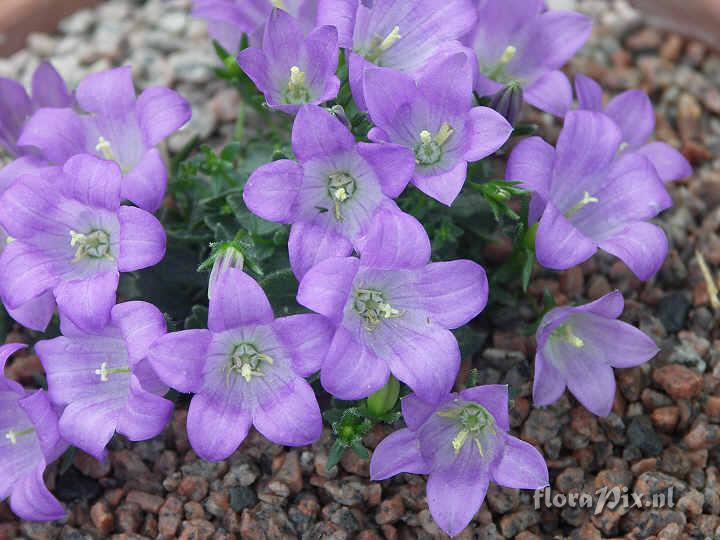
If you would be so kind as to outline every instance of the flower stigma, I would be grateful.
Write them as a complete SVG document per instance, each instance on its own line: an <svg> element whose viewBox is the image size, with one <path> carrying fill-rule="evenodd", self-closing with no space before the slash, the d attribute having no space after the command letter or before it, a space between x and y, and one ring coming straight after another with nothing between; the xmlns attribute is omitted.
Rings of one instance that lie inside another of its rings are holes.
<svg viewBox="0 0 720 540"><path fill-rule="evenodd" d="M505 71L508 64L511 62L518 52L516 46L510 45L505 48L498 61L493 67L481 69L488 78L497 82L506 83L511 82Z"/></svg>
<svg viewBox="0 0 720 540"><path fill-rule="evenodd" d="M16 445L18 437L26 436L35 432L34 428L28 428L20 431L16 431L13 429L9 430L5 435L5 438L10 441L11 444Z"/></svg>
<svg viewBox="0 0 720 540"><path fill-rule="evenodd" d="M95 150L101 153L106 160L115 160L114 155L112 149L111 143L102 136L100 136L97 144Z"/></svg>
<svg viewBox="0 0 720 540"><path fill-rule="evenodd" d="M443 152L445 143L450 139L454 132L453 128L449 123L445 122L440 127L434 136L427 130L421 131L419 135L420 141L415 145L414 150L416 163L424 167L435 165L442 160L444 152Z"/></svg>
<svg viewBox="0 0 720 540"><path fill-rule="evenodd" d="M581 200L566 212L565 217L570 218L574 215L580 210L589 204L601 202L595 197L590 196L589 192L585 191Z"/></svg>
<svg viewBox="0 0 720 540"><path fill-rule="evenodd" d="M551 335L566 342L575 347L579 349L584 347L584 341L573 333L570 324L566 323L554 329Z"/></svg>
<svg viewBox="0 0 720 540"><path fill-rule="evenodd" d="M227 370L227 383L229 384L231 374L239 374L247 382L251 381L253 377L260 377L264 376L262 369L263 362L272 365L274 360L267 355L260 353L255 346L248 343L241 343L236 345L231 354L229 364Z"/></svg>
<svg viewBox="0 0 720 540"><path fill-rule="evenodd" d="M375 330L383 319L401 318L404 312L393 307L387 301L385 296L381 291L374 289L366 289L362 288L356 290L353 304L353 308L364 320L365 329L371 332Z"/></svg>
<svg viewBox="0 0 720 540"><path fill-rule="evenodd" d="M383 38L376 35L371 42L367 53L363 54L367 60L374 63L378 60L381 54L389 49L399 40L403 37L400 32L400 27L396 24L387 36Z"/></svg>
<svg viewBox="0 0 720 540"><path fill-rule="evenodd" d="M271 3L274 8L281 9L287 11L287 8L283 0L271 0Z"/></svg>
<svg viewBox="0 0 720 540"><path fill-rule="evenodd" d="M113 259L111 253L110 236L106 231L100 230L94 230L87 234L80 233L70 230L70 246L76 248L76 253L74 259L74 263L85 258L98 259L102 258Z"/></svg>
<svg viewBox="0 0 720 540"><path fill-rule="evenodd" d="M334 206L334 216L337 221L342 221L342 205L353 197L356 191L356 181L348 172L336 172L328 175L328 193Z"/></svg>
<svg viewBox="0 0 720 540"><path fill-rule="evenodd" d="M128 367L122 368L108 368L107 362L102 362L99 369L95 369L94 373L100 377L101 382L109 382L109 375L116 374L128 374L132 372Z"/></svg>
<svg viewBox="0 0 720 540"><path fill-rule="evenodd" d="M451 442L452 448L457 456L469 438L473 440L481 456L485 457L485 449L482 441L486 438L486 434L496 435L494 417L482 406L473 402L466 402L461 405L450 409L446 411L437 413L439 416L449 418L456 420L459 428L458 432Z"/></svg>
<svg viewBox="0 0 720 540"><path fill-rule="evenodd" d="M289 104L299 104L309 102L311 98L310 93L306 85L306 74L297 66L292 66L290 70L290 76L284 96L285 102Z"/></svg>

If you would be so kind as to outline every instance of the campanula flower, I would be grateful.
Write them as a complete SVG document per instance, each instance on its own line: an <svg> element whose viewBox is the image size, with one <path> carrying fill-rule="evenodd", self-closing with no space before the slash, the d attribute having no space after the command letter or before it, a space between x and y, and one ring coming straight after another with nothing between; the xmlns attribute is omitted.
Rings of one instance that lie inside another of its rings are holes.
<svg viewBox="0 0 720 540"><path fill-rule="evenodd" d="M348 49L349 81L354 99L361 110L366 110L363 88L363 74L366 69L375 66L385 67L415 76L424 69L436 55L462 49L459 39L471 30L475 22L475 13L472 0L375 0L371 2L356 0L320 0L318 11L318 23L334 25L339 31L340 46Z"/></svg>
<svg viewBox="0 0 720 540"><path fill-rule="evenodd" d="M508 391L506 385L487 385L474 387L447 396L438 405L430 405L422 401L414 394L402 399L401 404L407 428L396 431L380 442L372 456L370 470L372 480L379 481L401 473L428 474L427 497L430 512L438 526L450 536L456 536L468 525L483 503L490 481L505 487L524 489L541 489L549 484L548 469L540 452L533 446L509 434Z"/></svg>
<svg viewBox="0 0 720 540"><path fill-rule="evenodd" d="M52 292L49 291L34 298L14 309L6 305L5 308L10 316L25 327L38 331L44 331L51 320L55 307L55 302ZM35 156L25 156L14 160L0 170L0 196L20 177L28 173L42 168L46 166L43 160ZM0 226L0 255L11 240L6 233L2 226Z"/></svg>
<svg viewBox="0 0 720 540"><path fill-rule="evenodd" d="M625 304L620 291L614 291L593 302L576 307L564 306L553 309L544 316L538 328L533 391L533 400L536 405L548 405L560 398L566 387L589 411L599 416L607 416L612 408L616 385L612 368L631 368L652 359L659 352L655 342L636 327L617 319L622 313Z"/></svg>
<svg viewBox="0 0 720 540"><path fill-rule="evenodd" d="M261 48L251 47L242 50L237 59L238 63L264 95L269 106L283 111L289 114L296 114L301 106L308 103L319 104L332 99L336 96L340 87L340 82L335 73L338 62L337 30L330 26L323 26L313 29L306 37L298 21L284 11L276 8L271 13L265 29Z"/></svg>
<svg viewBox="0 0 720 540"><path fill-rule="evenodd" d="M53 294L61 314L70 318L73 323L87 331L99 330L109 322L111 308L115 305L119 274L152 266L161 260L165 251L165 234L161 224L154 216L138 208L119 205L122 176L117 164L88 155L79 155L72 158L62 167L48 167L26 174L13 183L0 198L0 225L12 239L0 256L0 295L8 308L15 309L48 292Z"/></svg>
<svg viewBox="0 0 720 540"><path fill-rule="evenodd" d="M359 241L381 207L391 206L400 212L391 200L404 190L415 168L413 152L399 145L358 143L345 125L330 113L316 106L309 105L303 107L296 117L292 132L292 145L297 162L285 159L262 166L251 175L244 189L244 200L248 208L258 216L271 221L292 224L288 246L291 265L298 279L317 262L332 256L348 256L359 246Z"/></svg>
<svg viewBox="0 0 720 540"><path fill-rule="evenodd" d="M27 152L18 143L18 139L25 124L30 117L37 109L46 107L57 108L71 107L73 103L72 95L68 91L62 78L50 63L42 62L36 69L32 78L32 97L28 95L24 87L16 81L0 77L0 143L0 148L5 150L12 156L20 156Z"/></svg>
<svg viewBox="0 0 720 540"><path fill-rule="evenodd" d="M130 67L122 67L88 75L81 81L76 91L77 102L84 115L70 108L58 109L40 108L27 123L17 144L36 148L47 161L56 165L63 165L71 156L86 153L117 162L123 173L122 196L145 210L154 211L160 206L165 193L168 173L160 152L154 147L189 120L191 113L189 103L172 90L162 87L149 87L136 99Z"/></svg>
<svg viewBox="0 0 720 540"><path fill-rule="evenodd" d="M590 35L592 23L589 17L570 11L545 11L544 0L485 0L479 3L476 28L468 41L478 57L479 69L476 86L477 93L482 96L493 96L508 85L522 87L525 101L544 111L561 116L565 113L572 98L572 89L568 79L559 69L580 49Z"/></svg>
<svg viewBox="0 0 720 540"><path fill-rule="evenodd" d="M59 435L57 414L43 389L28 393L16 382L2 376L7 358L25 345L19 344L9 344L0 347L0 501L9 497L10 509L22 519L34 521L50 521L61 519L65 514L63 507L45 486L43 475L46 466L61 456L68 446Z"/></svg>
<svg viewBox="0 0 720 540"><path fill-rule="evenodd" d="M662 180L666 182L682 179L692 174L692 169L686 158L678 151L666 143L658 141L648 142L654 133L655 125L655 115L652 104L647 94L639 90L629 90L617 95L603 106L603 89L591 78L578 74L575 79L575 89L580 109L603 112L611 118L622 131L622 152L635 152L646 157L651 161Z"/></svg>
<svg viewBox="0 0 720 540"><path fill-rule="evenodd" d="M317 6L318 0L194 0L192 14L196 17L207 21L209 36L218 42L225 50L234 55L239 51L242 34L248 34L251 45L261 41L263 28L273 8L282 9L297 18L305 32L309 32L314 28L317 17Z"/></svg>
<svg viewBox="0 0 720 540"><path fill-rule="evenodd" d="M59 421L60 433L65 440L100 460L104 460L105 448L116 431L132 441L141 441L158 436L172 415L173 403L161 397L169 390L158 378L145 358L150 346L167 331L164 316L156 307L145 302L135 301L114 305L109 324L103 329L91 332L82 331L66 318L61 319L61 336L51 340L40 341L34 346L46 372L49 396L53 403L64 408Z"/></svg>
<svg viewBox="0 0 720 540"><path fill-rule="evenodd" d="M513 128L498 112L486 107L472 107L472 68L465 53L457 53L433 64L415 81L409 75L389 69L373 68L365 72L364 94L369 113L376 127L369 134L370 139L377 142L386 141L404 146L413 152L416 164L412 181L421 191L445 204L450 205L462 189L467 173L467 163L480 160L498 150L508 140Z"/></svg>
<svg viewBox="0 0 720 540"><path fill-rule="evenodd" d="M351 400L366 397L385 385L391 373L427 401L436 401L448 393L454 383L460 364L460 352L456 339L450 330L464 325L484 309L488 295L488 284L484 268L469 260L430 263L430 242L421 224L410 215L381 209L364 240L360 257L335 257L324 260L309 270L301 280L297 297L299 303L329 319L335 327L333 339L321 369L321 383L326 390L340 399Z"/></svg>
<svg viewBox="0 0 720 540"><path fill-rule="evenodd" d="M621 131L609 117L601 113L586 111L571 111L567 115L555 149L538 137L529 138L518 144L511 154L506 171L506 179L521 182L520 187L533 191L530 221L539 219L535 247L538 262L545 267L558 270L570 268L587 260L599 249L617 256L641 279L646 280L656 273L664 261L668 248L664 230L647 222L673 203L654 167L647 158L635 152L616 158L623 139Z"/></svg>
<svg viewBox="0 0 720 540"><path fill-rule="evenodd" d="M187 426L190 443L197 454L204 459L214 461L225 459L239 447L252 425L267 439L281 445L298 446L313 443L322 433L322 419L314 392L304 378L316 372L328 347L331 334L330 324L321 316L306 314L274 319L272 309L264 292L254 280L240 270L230 268L221 274L209 304L208 329L185 330L161 337L150 350L148 359L158 375L165 383L181 392L195 392L189 408Z"/></svg>

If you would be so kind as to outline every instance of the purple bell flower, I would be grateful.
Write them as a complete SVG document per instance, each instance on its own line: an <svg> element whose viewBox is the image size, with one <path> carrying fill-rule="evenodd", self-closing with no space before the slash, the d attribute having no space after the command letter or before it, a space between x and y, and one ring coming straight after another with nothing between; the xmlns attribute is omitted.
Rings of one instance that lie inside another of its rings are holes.
<svg viewBox="0 0 720 540"><path fill-rule="evenodd" d="M59 434L57 414L44 391L27 392L16 382L2 376L7 359L15 352L26 346L21 344L0 345L0 501L9 497L10 509L22 519L33 521L50 521L61 519L65 514L63 507L50 492L44 483L43 474L47 465L59 458L68 447Z"/></svg>
<svg viewBox="0 0 720 540"><path fill-rule="evenodd" d="M313 29L306 37L298 21L284 11L276 8L271 13L265 29L261 48L250 47L242 51L237 58L238 63L264 95L269 106L290 114L296 114L301 106L309 103L317 105L336 97L340 86L340 81L335 74L338 62L337 31L333 26L323 26Z"/></svg>
<svg viewBox="0 0 720 540"><path fill-rule="evenodd" d="M162 336L150 350L149 360L158 375L165 383L181 392L194 392L188 413L187 426L190 443L197 454L204 459L214 461L226 459L241 445L252 425L265 437L276 444L298 446L313 443L322 433L322 418L314 392L304 378L316 372L327 350L331 335L330 325L323 317L307 314L274 319L272 309L264 292L254 280L238 269L229 268L220 275L209 305L208 329L187 330Z"/></svg>
<svg viewBox="0 0 720 540"><path fill-rule="evenodd" d="M548 405L559 399L567 386L572 394L592 413L599 416L607 416L612 408L616 385L612 368L631 368L648 361L657 354L658 349L654 341L637 328L618 319L624 308L623 297L619 291L614 291L593 302L576 307L564 306L553 309L544 316L537 331L537 346L533 392L533 400L536 405Z"/></svg>
<svg viewBox="0 0 720 540"><path fill-rule="evenodd" d="M590 18L575 12L557 11L545 11L544 0L484 0L479 3L476 29L468 41L478 57L479 67L476 90L480 96L493 96L510 84L523 87L524 99L532 105L544 111L560 116L564 115L572 98L572 90L569 80L559 69L583 46L590 34L592 23Z"/></svg>
<svg viewBox="0 0 720 540"><path fill-rule="evenodd" d="M333 257L320 262L306 273L300 283L297 299L300 304L328 318L335 328L332 342L321 367L321 383L326 390L340 399L351 400L366 397L385 385L391 373L427 401L436 402L447 394L453 386L460 364L460 349L451 330L464 325L484 309L488 296L488 284L484 268L470 260L430 263L430 242L421 224L410 215L383 210L374 219L374 224L364 240L360 259L353 257Z"/></svg>
<svg viewBox="0 0 720 540"><path fill-rule="evenodd" d="M4 78L0 78L0 143L0 148L4 149L12 156L19 156L24 155L25 151L18 143L18 139L25 124L32 114L39 108L64 108L73 106L73 97L68 91L62 78L50 63L42 62L36 69L32 78L32 97L30 97L23 86L14 80Z"/></svg>
<svg viewBox="0 0 720 540"><path fill-rule="evenodd" d="M621 131L609 117L601 113L585 111L571 111L567 115L555 149L539 137L531 137L518 144L511 154L506 171L506 179L521 182L520 187L533 191L530 212L530 222L539 219L535 247L538 262L545 267L558 270L570 268L587 260L599 249L617 256L642 280L647 280L658 271L667 254L668 246L664 230L647 222L672 205L672 201L654 167L646 157L636 153L629 153L617 158L623 138Z"/></svg>
<svg viewBox="0 0 720 540"><path fill-rule="evenodd" d="M648 142L654 133L655 125L655 115L652 103L646 93L639 90L629 90L614 97L604 107L602 88L591 78L578 74L575 79L575 88L580 110L603 112L617 124L621 131L623 152L633 152L644 156L650 160L663 182L675 181L692 175L692 168L686 158L678 151L667 143L656 141Z"/></svg>
<svg viewBox="0 0 720 540"><path fill-rule="evenodd" d="M380 481L401 473L428 474L427 498L430 511L437 525L451 537L457 535L468 525L483 503L490 481L505 487L524 489L540 489L550 484L548 470L541 453L533 446L509 434L508 391L506 385L488 385L470 388L457 393L450 394L437 405L430 405L413 394L402 399L401 404L407 428L396 431L380 442L373 454L370 467L372 481Z"/></svg>
<svg viewBox="0 0 720 540"><path fill-rule="evenodd" d="M480 160L498 150L508 140L513 128L498 112L486 107L472 107L472 68L465 53L457 53L432 64L415 82L409 75L393 70L378 68L368 69L365 73L364 95L374 127L368 137L375 142L388 141L405 147L413 152L416 165L412 181L422 192L450 206L461 190L467 176L467 163Z"/></svg>
<svg viewBox="0 0 720 540"><path fill-rule="evenodd" d="M391 199L403 191L410 179L416 164L411 151L398 145L358 143L345 125L330 113L316 106L309 105L303 107L296 117L292 132L292 145L297 161L280 160L262 166L251 175L244 189L244 200L248 208L257 215L270 221L292 224L288 245L291 266L299 279L316 263L329 257L350 255L381 208L392 208L397 212L401 212Z"/></svg>
<svg viewBox="0 0 720 540"><path fill-rule="evenodd" d="M6 306L14 310L50 291L57 302L61 315L69 317L73 323L87 331L102 329L109 321L111 308L115 305L119 274L152 266L161 260L165 251L165 234L161 224L154 216L138 208L120 205L121 173L116 163L87 155L72 157L63 167L43 168L21 177L7 189L0 199L0 225L12 239L0 256L0 294Z"/></svg>
<svg viewBox="0 0 720 540"><path fill-rule="evenodd" d="M167 332L164 317L156 307L145 302L135 301L118 304L112 308L110 323L102 330L86 332L73 325L69 319L63 318L61 322L62 336L51 340L40 341L34 346L46 372L50 399L56 404L64 407L59 423L60 433L68 442L100 460L105 458L105 448L116 431L132 441L143 441L159 435L172 416L173 403L161 397L169 390L158 378L145 357L151 345Z"/></svg>
<svg viewBox="0 0 720 540"><path fill-rule="evenodd" d="M18 143L23 146L35 147L50 164L62 165L71 157L78 154L91 154L118 163L123 173L122 196L145 210L154 211L160 206L165 193L168 172L161 155L155 146L187 122L191 115L190 104L177 93L165 87L150 87L136 98L130 67L122 67L89 75L81 81L76 91L78 107L87 114L81 114L71 109L39 109L26 124Z"/></svg>
<svg viewBox="0 0 720 540"><path fill-rule="evenodd" d="M475 11L472 0L375 0L371 2L356 0L319 0L318 23L333 25L338 29L340 46L348 49L349 81L354 99L361 110L366 110L363 87L364 70L376 66L381 66L412 75L417 75L438 55L444 55L464 48L458 40L471 30L475 22Z"/></svg>
<svg viewBox="0 0 720 540"><path fill-rule="evenodd" d="M262 30L273 8L283 9L299 21L304 32L309 32L314 28L317 17L317 6L318 0L194 0L192 14L196 17L207 21L209 36L218 42L227 51L233 55L239 51L241 38L243 33L248 34L251 44L259 43L262 38Z"/></svg>

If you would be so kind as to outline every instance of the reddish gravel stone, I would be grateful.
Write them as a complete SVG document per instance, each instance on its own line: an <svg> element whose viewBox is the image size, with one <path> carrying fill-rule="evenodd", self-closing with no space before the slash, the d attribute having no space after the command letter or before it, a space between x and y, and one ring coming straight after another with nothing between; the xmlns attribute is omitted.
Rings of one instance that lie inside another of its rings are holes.
<svg viewBox="0 0 720 540"><path fill-rule="evenodd" d="M702 378L694 371L684 366L676 364L671 364L657 369L653 371L653 381L658 384L672 397L676 399L688 399L697 395L700 391L702 387Z"/></svg>
<svg viewBox="0 0 720 540"><path fill-rule="evenodd" d="M661 431L668 433L674 431L678 423L680 416L680 411L678 407L674 406L670 406L666 407L661 407L652 411L651 415L651 419L656 428Z"/></svg>
<svg viewBox="0 0 720 540"><path fill-rule="evenodd" d="M159 534L163 539L168 540L175 537L183 518L183 505L180 499L171 494L165 501L159 512Z"/></svg>
<svg viewBox="0 0 720 540"><path fill-rule="evenodd" d="M115 522L114 516L110 511L106 502L102 500L100 500L93 505L90 510L90 514L93 525L104 535L108 535L113 530Z"/></svg>
<svg viewBox="0 0 720 540"><path fill-rule="evenodd" d="M163 498L159 496L134 490L129 492L125 501L138 504L143 511L157 514L164 502Z"/></svg>
<svg viewBox="0 0 720 540"><path fill-rule="evenodd" d="M202 501L207 495L209 486L208 482L205 478L198 476L187 476L179 483L177 490L180 495L195 501Z"/></svg>
<svg viewBox="0 0 720 540"><path fill-rule="evenodd" d="M379 525L392 524L399 520L403 516L405 509L401 495L395 495L394 497L382 501L375 515L375 520Z"/></svg>

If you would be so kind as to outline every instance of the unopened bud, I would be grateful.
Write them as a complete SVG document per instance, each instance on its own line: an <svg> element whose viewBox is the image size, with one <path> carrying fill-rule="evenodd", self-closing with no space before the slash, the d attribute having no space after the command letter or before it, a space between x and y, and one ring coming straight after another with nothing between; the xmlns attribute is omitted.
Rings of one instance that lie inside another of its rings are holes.
<svg viewBox="0 0 720 540"><path fill-rule="evenodd" d="M494 95L491 99L489 107L495 110L500 114L507 119L510 124L513 126L523 106L523 91L521 86L512 82Z"/></svg>

